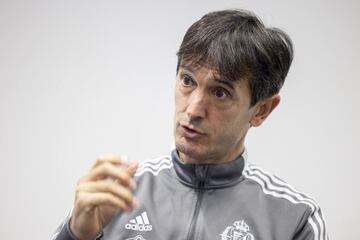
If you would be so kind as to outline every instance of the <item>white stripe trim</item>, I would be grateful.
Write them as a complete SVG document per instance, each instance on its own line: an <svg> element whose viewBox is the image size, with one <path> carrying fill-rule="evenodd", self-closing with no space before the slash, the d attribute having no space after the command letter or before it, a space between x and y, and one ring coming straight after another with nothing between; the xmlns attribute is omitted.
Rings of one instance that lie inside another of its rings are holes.
<svg viewBox="0 0 360 240"><path fill-rule="evenodd" d="M138 169L137 172L140 172L147 168L149 168L155 170L156 170L162 166L167 165L169 166L173 164L172 163L171 161L162 161L162 162L156 165L149 165L143 166L143 167Z"/></svg>
<svg viewBox="0 0 360 240"><path fill-rule="evenodd" d="M135 174L135 176L139 176L146 172L151 172L154 176L158 175L161 170L168 169L172 167L172 161L170 155L165 155L154 159L146 160L140 163L137 171Z"/></svg>
<svg viewBox="0 0 360 240"><path fill-rule="evenodd" d="M284 191L288 193L288 194L292 194L296 197L302 202L310 206L318 223L319 223L320 229L320 237L321 239L324 235L326 238L326 233L325 222L323 218L321 216L319 212L320 208L316 202L316 201L311 198L305 194L300 192L295 189L290 185L274 176L274 175L267 172L263 170L259 167L251 164L249 167L252 171L251 172L255 173L254 169L259 171L261 171L256 173L264 177L260 177L269 185L274 189L272 190ZM267 180L267 178L270 178L273 182L278 184L282 186L279 187L274 185ZM310 203L312 207L309 205ZM309 204L306 203L308 202Z"/></svg>
<svg viewBox="0 0 360 240"><path fill-rule="evenodd" d="M164 164L160 166L156 169L155 170L149 167L144 168L139 171L138 170L135 174L135 176L139 176L145 173L145 172L149 172L156 176L163 170L165 169L169 169L173 167L173 164L171 163L169 164Z"/></svg>
<svg viewBox="0 0 360 240"><path fill-rule="evenodd" d="M250 175L247 173L245 174L246 178L250 179L256 182L260 185L262 189L265 194L271 195L275 197L285 199L292 203L296 204L303 203L297 200L292 196L288 194L280 193L273 190L272 190L266 188L263 180L257 175Z"/></svg>
<svg viewBox="0 0 360 240"><path fill-rule="evenodd" d="M300 203L308 205L311 209L314 216L318 223L320 228L320 233L318 228L318 227L314 221L312 216L307 220L312 227L314 231L315 236L315 240L323 239L323 235L326 238L324 222L319 213L319 208L315 201L307 196L305 197L303 196L297 191L289 185L279 180L271 174L268 173L257 167L253 165L248 164L244 170L244 175L248 178L253 180L258 183L261 187L264 193L276 197L286 199L291 202L295 204L299 204ZM275 183L279 184L281 186L276 186L269 181L269 178ZM256 173L254 169L258 170ZM266 183L267 187L263 184ZM321 235L319 239L319 234Z"/></svg>
<svg viewBox="0 0 360 240"><path fill-rule="evenodd" d="M285 199L294 204L303 204L302 202L298 201L297 201L291 196L286 194L280 193L275 192L277 191L271 191L266 188L263 181L261 180L259 176L251 176L246 173L245 175L247 178L252 180L256 182L261 186L262 190L265 194L273 196L277 198ZM312 227L313 227L315 235L315 239L313 240L319 240L317 227L316 224L314 224L310 223L310 219L308 220Z"/></svg>
<svg viewBox="0 0 360 240"><path fill-rule="evenodd" d="M253 165L250 165L249 168L251 173L257 175L266 182L269 187L270 185L272 189L276 191L283 191L289 194L289 195L293 195L301 201L308 202L313 211L318 208L318 206L314 200L304 194L297 191L289 185L284 182L283 182L276 178L271 174L267 172L266 172L259 168ZM273 182L278 184L281 186L277 186L273 184L269 181L269 179ZM254 169L259 171L255 173Z"/></svg>
<svg viewBox="0 0 360 240"><path fill-rule="evenodd" d="M314 240L318 240L319 239L318 235L319 237L319 233L318 228L316 224L311 217L307 219L309 220L308 221L310 225L311 225L314 232Z"/></svg>
<svg viewBox="0 0 360 240"><path fill-rule="evenodd" d="M139 166L141 166L148 163L158 164L160 162L164 160L169 160L167 161L171 160L171 156L169 155L165 155L152 159L148 159L143 161L139 163Z"/></svg>
<svg viewBox="0 0 360 240"><path fill-rule="evenodd" d="M249 167L252 171L255 169L261 171L261 174L270 178L273 182L278 184L282 186L280 187L285 187L288 189L293 190L291 191L295 194L301 194L305 196L306 197L301 196L305 199L306 199L311 202L316 206L318 205L315 200L308 196L306 194L299 191L294 188L290 185L276 177L272 174L266 171L255 165L251 164L250 163Z"/></svg>
<svg viewBox="0 0 360 240"><path fill-rule="evenodd" d="M171 162L171 157L169 155L165 155L158 158L146 160L142 162L139 163L139 166L138 171L140 171L144 168L149 167L157 168L155 167L159 165L162 163L167 162Z"/></svg>

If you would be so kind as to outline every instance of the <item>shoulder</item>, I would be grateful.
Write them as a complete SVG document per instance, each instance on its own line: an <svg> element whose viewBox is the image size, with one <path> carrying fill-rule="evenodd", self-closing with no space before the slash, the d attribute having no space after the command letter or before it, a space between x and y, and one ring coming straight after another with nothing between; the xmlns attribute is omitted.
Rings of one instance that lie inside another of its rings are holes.
<svg viewBox="0 0 360 240"><path fill-rule="evenodd" d="M313 211L316 211L319 207L316 201L311 197L303 192L300 191L295 188L282 179L267 171L255 164L251 163L248 159L248 154L246 150L244 154L244 164L243 175L246 179L250 180L258 185L261 190L263 194L273 196L274 198L283 199L293 204L304 204Z"/></svg>
<svg viewBox="0 0 360 240"><path fill-rule="evenodd" d="M280 178L256 165L246 161L243 173L244 178L258 186L259 190L265 199L272 199L267 201L277 201L277 206L282 205L287 211L289 210L293 213L301 214L301 218L303 222L301 225L309 224L311 227L315 235L326 237L325 222L322 216L321 210L317 202L310 196L298 190Z"/></svg>
<svg viewBox="0 0 360 240"><path fill-rule="evenodd" d="M145 161L140 162L139 165L138 169L135 174L135 177L138 177L144 174L145 173L149 173L155 176L156 176L162 171L167 169L171 169L173 165L170 155L164 155L157 158L144 160Z"/></svg>
<svg viewBox="0 0 360 240"><path fill-rule="evenodd" d="M270 195L276 198L283 199L293 204L303 204L307 206L314 211L319 207L316 201L308 195L298 190L283 180L271 173L254 164L250 163L246 163L243 173L244 177L258 184L262 191L266 195Z"/></svg>

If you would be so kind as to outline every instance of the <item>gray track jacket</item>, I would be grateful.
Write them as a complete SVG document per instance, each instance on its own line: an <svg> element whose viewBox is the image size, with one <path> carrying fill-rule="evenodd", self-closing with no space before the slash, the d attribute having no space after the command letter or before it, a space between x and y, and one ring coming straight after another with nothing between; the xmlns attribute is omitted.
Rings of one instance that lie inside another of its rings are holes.
<svg viewBox="0 0 360 240"><path fill-rule="evenodd" d="M234 161L223 164L201 165L185 164L180 161L177 152L173 151L171 156L165 156L140 163L139 168L135 175L137 186L135 194L141 205L130 214L119 212L105 229L98 239L111 240L191 240L195 239L208 240L324 240L328 239L324 222L319 207L314 200L296 190L278 178L247 162L245 153ZM69 230L69 216L55 233L52 239L59 240L71 240L75 239Z"/></svg>

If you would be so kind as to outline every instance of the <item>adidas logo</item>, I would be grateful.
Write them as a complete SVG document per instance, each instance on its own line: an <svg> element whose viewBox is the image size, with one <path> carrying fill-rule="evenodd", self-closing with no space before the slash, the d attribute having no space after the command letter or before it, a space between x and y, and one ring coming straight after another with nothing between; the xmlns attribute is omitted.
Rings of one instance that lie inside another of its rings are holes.
<svg viewBox="0 0 360 240"><path fill-rule="evenodd" d="M128 222L125 226L125 228L129 230L140 231L152 231L152 226L149 221L146 211L145 211L138 216L133 219L129 220L129 224Z"/></svg>

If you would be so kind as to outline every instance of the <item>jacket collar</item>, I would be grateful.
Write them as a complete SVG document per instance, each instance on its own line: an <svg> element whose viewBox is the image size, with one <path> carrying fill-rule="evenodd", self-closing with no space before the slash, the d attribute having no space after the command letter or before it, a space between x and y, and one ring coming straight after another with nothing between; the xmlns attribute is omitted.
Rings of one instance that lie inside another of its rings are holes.
<svg viewBox="0 0 360 240"><path fill-rule="evenodd" d="M195 188L211 189L220 188L224 188L234 185L243 180L242 173L244 166L244 158L242 153L238 158L230 162L219 164L187 164L182 162L179 157L177 150L176 149L172 151L171 155L173 162L175 171L180 181L184 184L190 187Z"/></svg>

